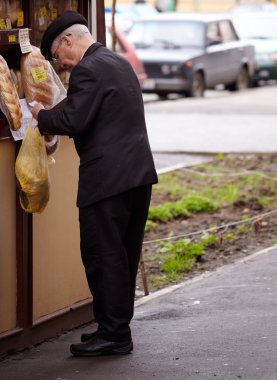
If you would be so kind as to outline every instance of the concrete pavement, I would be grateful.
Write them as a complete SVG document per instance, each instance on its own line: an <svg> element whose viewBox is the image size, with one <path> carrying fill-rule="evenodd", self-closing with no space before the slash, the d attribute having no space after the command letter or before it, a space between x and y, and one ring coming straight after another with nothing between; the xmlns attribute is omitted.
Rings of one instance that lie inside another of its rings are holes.
<svg viewBox="0 0 277 380"><path fill-rule="evenodd" d="M165 102L145 100L146 120L151 148L155 152L204 153L272 152L277 152L277 110L276 106L277 86L267 86L263 88L251 89L236 93L213 91L208 91L204 99L179 98Z"/></svg>
<svg viewBox="0 0 277 380"><path fill-rule="evenodd" d="M134 352L126 356L112 356L93 358L75 358L70 355L69 348L70 343L79 341L80 334L94 327L82 327L11 357L0 363L0 377L4 380L128 380L148 380L154 378L165 380L206 380L213 379L232 380L236 379L253 380L277 380L277 245L248 257L236 263L206 274L174 287L168 288L137 301L132 327L134 344Z"/></svg>

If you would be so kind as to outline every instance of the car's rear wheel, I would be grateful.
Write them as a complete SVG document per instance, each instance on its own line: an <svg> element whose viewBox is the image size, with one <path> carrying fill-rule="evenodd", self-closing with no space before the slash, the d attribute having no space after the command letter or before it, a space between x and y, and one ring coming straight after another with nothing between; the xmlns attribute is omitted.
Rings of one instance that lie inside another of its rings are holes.
<svg viewBox="0 0 277 380"><path fill-rule="evenodd" d="M241 67L239 73L235 82L228 86L226 87L231 91L240 91L249 88L250 84L250 79L248 71L246 67Z"/></svg>
<svg viewBox="0 0 277 380"><path fill-rule="evenodd" d="M194 73L191 84L190 90L187 95L191 97L199 98L204 96L205 87L205 83L203 74L201 72L198 72Z"/></svg>
<svg viewBox="0 0 277 380"><path fill-rule="evenodd" d="M158 92L157 94L160 100L167 100L168 94L169 93L163 92Z"/></svg>

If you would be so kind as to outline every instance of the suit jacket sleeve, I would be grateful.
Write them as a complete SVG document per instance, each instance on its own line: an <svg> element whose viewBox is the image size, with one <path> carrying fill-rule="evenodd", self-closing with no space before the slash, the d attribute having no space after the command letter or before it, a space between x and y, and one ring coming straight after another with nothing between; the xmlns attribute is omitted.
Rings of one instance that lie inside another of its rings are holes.
<svg viewBox="0 0 277 380"><path fill-rule="evenodd" d="M63 109L55 110L41 110L38 115L38 125L39 129L42 134L61 135L66 135L72 137L82 134L85 130L91 126L95 117L96 117L103 98L103 93L101 83L101 79L94 76L91 69L90 69L81 63L72 70L67 97L67 101Z"/></svg>

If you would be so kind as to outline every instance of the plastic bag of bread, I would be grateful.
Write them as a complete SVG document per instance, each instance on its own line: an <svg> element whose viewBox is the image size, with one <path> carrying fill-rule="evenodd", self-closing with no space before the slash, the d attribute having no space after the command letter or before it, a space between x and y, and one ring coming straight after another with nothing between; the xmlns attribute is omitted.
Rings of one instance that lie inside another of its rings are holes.
<svg viewBox="0 0 277 380"><path fill-rule="evenodd" d="M16 131L21 127L22 114L20 104L19 97L8 66L4 58L0 54L0 106L2 111L6 117L8 121L10 128Z"/></svg>
<svg viewBox="0 0 277 380"><path fill-rule="evenodd" d="M35 101L42 104L44 107L51 108L66 96L66 92L57 74L56 74L49 61L47 61L41 53L39 48L33 46L33 51L22 55L20 65L22 80L22 85L27 103L31 103Z"/></svg>
<svg viewBox="0 0 277 380"><path fill-rule="evenodd" d="M66 97L66 91L59 78L55 72L49 61L47 61L41 53L39 48L33 46L33 51L26 54L22 55L20 65L23 90L27 103L39 102L46 108L51 108ZM49 151L49 144L46 144L48 154L52 154L59 148L59 138L49 135L46 142L51 143L52 139L56 141L56 144L51 144L51 148Z"/></svg>
<svg viewBox="0 0 277 380"><path fill-rule="evenodd" d="M20 194L19 195L21 207L28 213L41 213L45 208L49 199L49 188L50 190L49 177L48 160L44 140L40 133L38 128L33 129L32 120L27 129L15 163L15 172L18 186L20 190Z"/></svg>

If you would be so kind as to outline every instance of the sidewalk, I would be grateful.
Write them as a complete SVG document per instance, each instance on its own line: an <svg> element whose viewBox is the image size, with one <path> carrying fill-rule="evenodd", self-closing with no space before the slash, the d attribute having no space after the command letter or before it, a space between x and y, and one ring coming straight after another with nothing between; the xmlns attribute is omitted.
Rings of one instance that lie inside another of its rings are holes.
<svg viewBox="0 0 277 380"><path fill-rule="evenodd" d="M147 380L155 378L161 380L207 380L212 379L277 380L277 245L233 264L173 287L138 300L132 325L134 348L133 354L125 356L110 356L94 358L73 358L69 352L69 345L73 342L77 342L82 332L92 328L79 328L24 352L11 357L0 363L0 378L5 380Z"/></svg>

